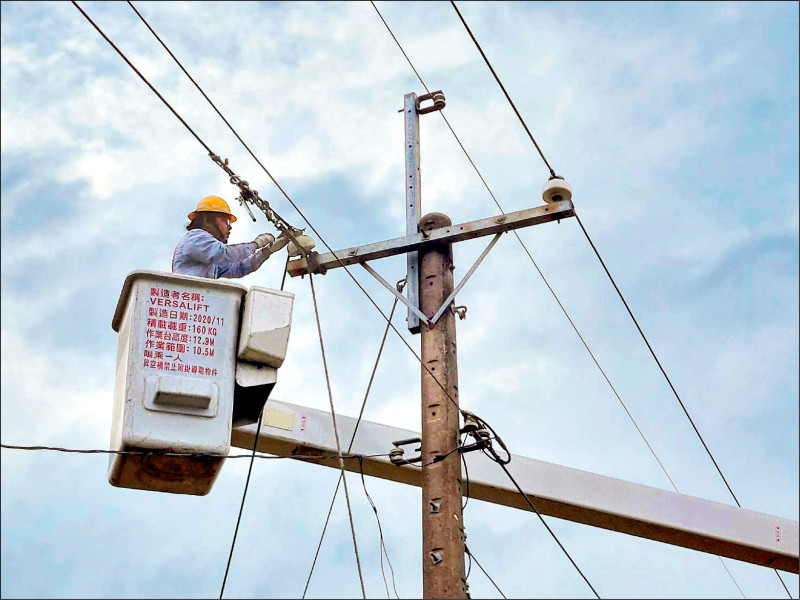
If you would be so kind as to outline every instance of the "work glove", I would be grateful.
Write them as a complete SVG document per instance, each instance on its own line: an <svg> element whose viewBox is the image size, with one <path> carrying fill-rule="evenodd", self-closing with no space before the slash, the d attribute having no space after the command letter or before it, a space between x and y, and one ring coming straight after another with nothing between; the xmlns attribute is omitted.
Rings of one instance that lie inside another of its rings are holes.
<svg viewBox="0 0 800 600"><path fill-rule="evenodd" d="M286 246L290 241L285 232L282 232L269 246L270 253L274 253L280 250Z"/></svg>
<svg viewBox="0 0 800 600"><path fill-rule="evenodd" d="M267 233L260 233L253 241L259 250L271 244L276 240L273 234Z"/></svg>

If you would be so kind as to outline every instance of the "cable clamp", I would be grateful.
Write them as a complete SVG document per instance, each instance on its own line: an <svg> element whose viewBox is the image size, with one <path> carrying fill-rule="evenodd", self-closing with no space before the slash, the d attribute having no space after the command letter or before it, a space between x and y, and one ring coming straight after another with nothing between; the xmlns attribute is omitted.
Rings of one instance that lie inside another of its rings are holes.
<svg viewBox="0 0 800 600"><path fill-rule="evenodd" d="M416 109L419 114L425 114L436 111L442 110L446 105L444 93L440 90L419 96L416 101ZM422 101L432 100L433 105L424 108L420 108Z"/></svg>
<svg viewBox="0 0 800 600"><path fill-rule="evenodd" d="M397 466L406 465L421 462L422 458L421 454L408 460L404 458L404 450L401 446L420 443L421 445L421 439L417 437L393 442L392 443L394 447L389 453L390 462ZM415 449L415 452L421 452L421 446Z"/></svg>
<svg viewBox="0 0 800 600"><path fill-rule="evenodd" d="M466 306L457 306L451 305L451 311L458 316L460 320L464 320L466 318L467 308Z"/></svg>
<svg viewBox="0 0 800 600"><path fill-rule="evenodd" d="M477 450L481 450L485 454L494 461L504 465L509 463L511 459L511 455L503 441L488 424L475 414L462 410L461 412L464 418L465 424L460 431L461 436L465 434L471 437L475 440L473 444L462 444L457 450L461 454ZM502 458L496 451L493 446L495 439L507 455Z"/></svg>

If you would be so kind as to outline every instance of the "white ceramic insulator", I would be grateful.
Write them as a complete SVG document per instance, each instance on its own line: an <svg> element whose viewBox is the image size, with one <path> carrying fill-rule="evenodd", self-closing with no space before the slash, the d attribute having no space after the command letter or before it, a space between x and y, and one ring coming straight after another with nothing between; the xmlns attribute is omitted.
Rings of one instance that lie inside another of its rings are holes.
<svg viewBox="0 0 800 600"><path fill-rule="evenodd" d="M552 178L545 183L542 192L542 198L547 204L566 200L570 200L572 197L571 185L563 179L559 178Z"/></svg>

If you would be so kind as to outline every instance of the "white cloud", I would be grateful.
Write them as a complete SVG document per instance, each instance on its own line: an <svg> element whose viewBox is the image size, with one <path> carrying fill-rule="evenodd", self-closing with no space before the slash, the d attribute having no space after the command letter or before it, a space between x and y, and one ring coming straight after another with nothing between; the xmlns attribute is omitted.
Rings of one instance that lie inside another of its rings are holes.
<svg viewBox="0 0 800 600"><path fill-rule="evenodd" d="M749 507L787 517L797 513L797 310L797 261L784 250L797 240L797 86L796 9L786 4L560 5L465 3L459 6L554 169L570 181L582 219L709 443ZM117 334L93 330L96 314L114 306L80 305L88 287L109 303L130 269L166 268L189 211L203 195L218 193L233 201L236 191L195 140L69 3L3 5L2 74L2 441L85 447L107 444ZM140 10L322 235L337 248L398 236L404 232L402 95L422 88L369 3L135 3ZM220 584L247 467L230 460L210 496L194 499L118 490L106 485L104 466L3 452L3 596L208 595ZM456 300L469 307L466 321L457 321L461 405L488 420L513 452L665 488L667 481L516 240L509 234L490 254ZM682 492L730 503L724 487L573 219L519 232ZM506 212L538 205L547 170L448 3L379 3L380 9L427 84L446 93L446 115ZM257 462L229 589L232 595L300 596L337 474L308 464ZM709 556L557 521L555 527L606 596L718 596L736 593L723 569ZM199 135L283 215L302 226L300 218L125 3L86 3L85 7ZM532 515L471 500L467 509L470 546L510 596L532 594L532 576L549 595L577 596L589 592ZM386 324L344 272L314 278L336 412L357 416ZM456 223L494 215L498 210L439 115L421 117L423 212L444 211ZM289 355L279 374L274 398L327 410L329 403L308 279L285 282L296 297ZM419 431L419 363L390 331L365 412L368 420ZM419 491L367 478L390 545L401 596L419 595ZM339 503L311 589L329 596L358 595L347 515ZM369 594L382 593L374 517L356 477L348 477ZM777 594L774 572L734 563L748 596ZM455 280L459 282L489 240L457 244ZM278 288L283 266L272 260L241 283ZM386 314L394 298L355 267L354 274ZM245 241L270 225L239 215L231 241ZM390 282L404 276L403 260L387 259L373 266ZM496 594L474 567L469 582L476 598ZM393 321L414 349L420 338L406 333L402 306ZM93 553L113 543L119 562L106 563ZM757 259L745 269L735 258L749 243ZM72 522L93 533L83 544ZM82 333L67 346L62 341L76 328ZM786 579L796 595L797 576ZM75 561L59 560L67 548Z"/></svg>

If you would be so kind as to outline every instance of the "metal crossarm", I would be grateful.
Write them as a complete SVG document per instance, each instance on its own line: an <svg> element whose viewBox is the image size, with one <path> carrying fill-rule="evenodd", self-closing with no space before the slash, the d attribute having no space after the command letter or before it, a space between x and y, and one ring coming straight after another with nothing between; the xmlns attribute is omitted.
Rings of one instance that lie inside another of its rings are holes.
<svg viewBox="0 0 800 600"><path fill-rule="evenodd" d="M539 224L568 218L574 216L572 200L563 201L532 208L468 222L456 224L385 241L344 249L329 253L312 255L310 262L304 258L289 261L287 271L291 277L302 276L309 272L320 273L331 269L424 249L434 245L448 244L513 230Z"/></svg>

